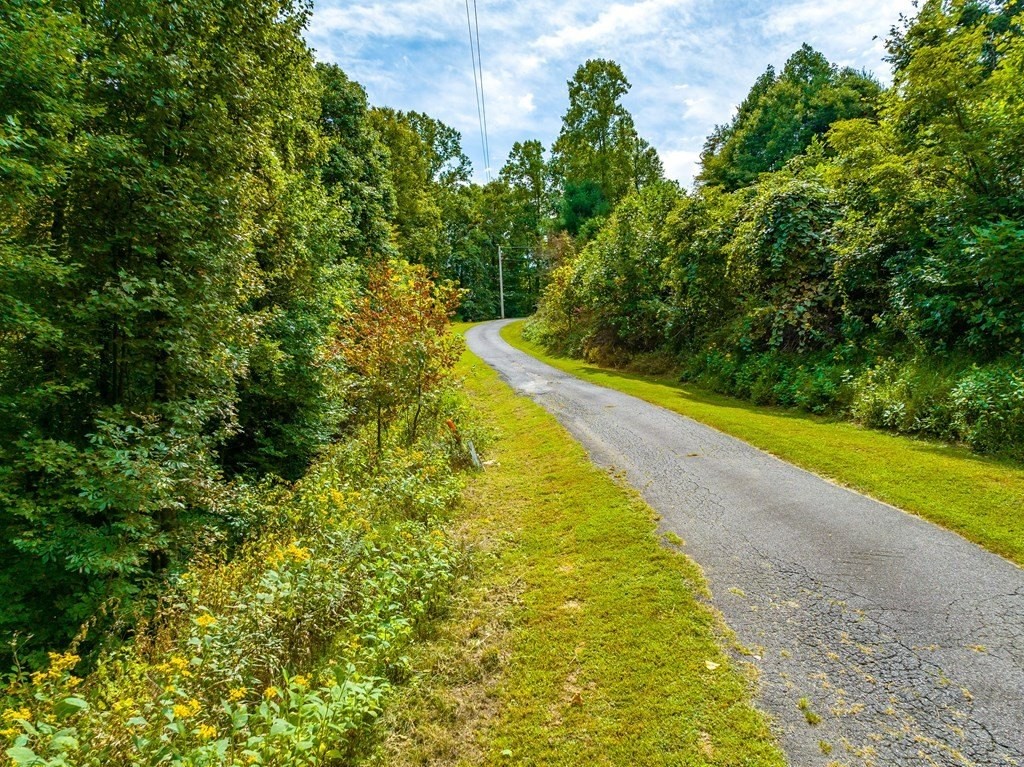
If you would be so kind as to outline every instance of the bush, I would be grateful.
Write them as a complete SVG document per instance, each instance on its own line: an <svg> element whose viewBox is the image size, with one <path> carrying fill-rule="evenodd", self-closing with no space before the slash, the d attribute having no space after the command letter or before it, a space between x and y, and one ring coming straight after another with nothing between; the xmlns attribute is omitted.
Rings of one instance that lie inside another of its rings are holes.
<svg viewBox="0 0 1024 767"><path fill-rule="evenodd" d="M976 365L961 376L950 394L951 425L961 439L973 449L983 453L1002 453L1024 460L1024 373L1019 366L1002 365L983 368Z"/></svg>

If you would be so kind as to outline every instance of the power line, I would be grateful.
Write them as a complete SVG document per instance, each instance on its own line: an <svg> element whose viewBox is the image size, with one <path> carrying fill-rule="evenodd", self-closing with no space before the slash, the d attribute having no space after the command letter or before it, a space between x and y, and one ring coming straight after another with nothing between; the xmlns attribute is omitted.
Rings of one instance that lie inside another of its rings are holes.
<svg viewBox="0 0 1024 767"><path fill-rule="evenodd" d="M476 0L473 0L473 11L471 15L469 0L465 0L468 30L477 109L484 165L485 178L490 182L490 165L489 148L483 87L483 77L482 62L480 52L479 26ZM476 33L474 37L474 18L476 22Z"/></svg>
<svg viewBox="0 0 1024 767"><path fill-rule="evenodd" d="M484 141L484 148L486 167L486 175L490 179L491 167L491 159L489 149L489 138L485 97L484 78L483 74L479 24L477 5L477 0L473 0L473 4L476 32L477 56L477 62L480 73L480 98L482 114Z"/></svg>

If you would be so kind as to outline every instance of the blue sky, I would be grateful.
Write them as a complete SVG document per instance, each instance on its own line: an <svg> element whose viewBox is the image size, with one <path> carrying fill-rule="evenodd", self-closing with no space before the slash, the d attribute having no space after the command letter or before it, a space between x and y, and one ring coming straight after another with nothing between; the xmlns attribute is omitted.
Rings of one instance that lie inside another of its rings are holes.
<svg viewBox="0 0 1024 767"><path fill-rule="evenodd" d="M591 57L617 60L633 87L623 102L634 116L639 132L659 150L668 176L690 185L705 136L717 123L726 122L755 79L770 64L778 67L805 41L837 63L871 70L885 83L889 78L882 41L901 14L913 13L912 0L783 0L715 2L711 0L553 0L478 0L492 171L497 174L515 140L539 139L548 149L557 135L567 103L566 83L579 65ZM336 63L365 87L372 104L426 112L459 130L479 181L484 176L464 0L317 0L307 36L319 59Z"/></svg>

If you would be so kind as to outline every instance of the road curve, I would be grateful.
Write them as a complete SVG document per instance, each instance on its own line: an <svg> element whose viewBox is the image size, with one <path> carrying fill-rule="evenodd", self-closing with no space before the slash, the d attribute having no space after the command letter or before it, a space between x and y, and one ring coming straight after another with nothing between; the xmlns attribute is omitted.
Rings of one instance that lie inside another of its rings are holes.
<svg viewBox="0 0 1024 767"><path fill-rule="evenodd" d="M770 714L783 747L793 767L837 765L1024 765L1024 570L935 525L828 482L706 426L630 396L576 379L510 347L498 334L503 321L473 327L466 333L467 345L513 387L550 411L584 446L598 465L620 469L662 518L662 528L684 538L686 553L701 565L712 587L713 601L752 656L760 672L759 705ZM817 714L822 721L812 726L806 714Z"/></svg>

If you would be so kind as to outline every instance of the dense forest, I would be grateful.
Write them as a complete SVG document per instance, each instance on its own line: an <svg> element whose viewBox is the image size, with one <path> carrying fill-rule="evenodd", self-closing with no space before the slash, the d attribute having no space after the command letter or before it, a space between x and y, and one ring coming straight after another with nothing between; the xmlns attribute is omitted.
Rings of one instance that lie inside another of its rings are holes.
<svg viewBox="0 0 1024 767"><path fill-rule="evenodd" d="M759 403L789 406L856 419L864 424L962 442L979 451L1024 456L1024 5L1017 2L923 2L918 14L887 37L894 82L886 89L866 73L837 68L807 45L795 52L778 73L771 67L756 81L730 121L707 138L694 190L687 193L670 183L649 183L616 200L623 187L601 186L602 168L564 179L564 200L572 200L580 186L597 185L604 195L583 225L567 217L565 227L578 230L577 253L555 267L529 334L554 349L613 364L682 371L682 378Z"/></svg>
<svg viewBox="0 0 1024 767"><path fill-rule="evenodd" d="M887 88L868 73L839 68L807 45L757 80L731 120L708 137L694 189L665 180L661 161L622 103L631 83L614 60L591 59L570 80L561 132L549 150L535 139L517 142L493 182L476 184L458 132L432 116L368 104L365 91L336 66L317 62L302 36L312 9L302 0L70 2L0 2L0 662L10 668L0 693L0 738L13 765L348 764L366 750L390 688L409 676L407 650L428 619L443 614L464 560L444 521L459 495L470 439L486 440L459 397L452 372L460 351L448 321L498 316L498 247L504 252L505 312L535 316L527 332L553 349L611 364L671 370L724 393L966 443L977 450L1024 456L1024 4L1018 1L930 0L887 39L894 83Z"/></svg>
<svg viewBox="0 0 1024 767"><path fill-rule="evenodd" d="M454 249L474 242L473 214L481 191L467 185L468 166L455 131L426 115L370 107L363 90L335 66L316 63L302 36L311 8L291 0L90 2L29 1L0 3L0 661L0 761L15 764L319 764L347 759L362 749L389 687L408 674L407 648L423 620L442 611L463 560L443 521L458 495L471 424L454 392L452 369L461 350L448 325L465 293L442 274Z"/></svg>

